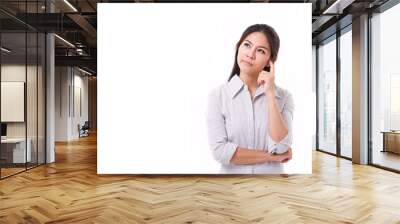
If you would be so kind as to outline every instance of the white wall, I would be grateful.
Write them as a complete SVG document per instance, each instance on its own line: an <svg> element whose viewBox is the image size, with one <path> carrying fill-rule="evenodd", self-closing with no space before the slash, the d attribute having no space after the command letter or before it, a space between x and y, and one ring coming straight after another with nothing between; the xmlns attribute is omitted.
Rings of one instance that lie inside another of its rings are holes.
<svg viewBox="0 0 400 224"><path fill-rule="evenodd" d="M56 85L55 98L55 118L56 122L55 139L57 141L67 141L79 138L78 128L78 124L83 125L84 122L88 120L88 78L81 72L75 68L69 67L56 67L56 80L55 87ZM81 105L81 112L79 112L79 105Z"/></svg>
<svg viewBox="0 0 400 224"><path fill-rule="evenodd" d="M75 69L74 82L75 95L74 97L75 101L75 105L74 109L75 111L74 116L72 120L72 134L74 137L78 137L79 133L77 128L78 124L83 125L85 121L88 121L88 77L86 76L84 77L80 75L84 73L82 73L78 70ZM77 92L80 90L80 93ZM81 109L81 112L78 110ZM77 74L76 72L78 72L78 76ZM80 98L78 97L80 94Z"/></svg>
<svg viewBox="0 0 400 224"><path fill-rule="evenodd" d="M68 131L69 103L68 88L70 82L69 69L68 67L56 67L55 70L55 128L55 141L68 141Z"/></svg>
<svg viewBox="0 0 400 224"><path fill-rule="evenodd" d="M26 106L21 107L24 113L26 109L27 117L26 121L20 122L7 122L7 137L12 138L18 138L27 136L31 141L32 161L36 161L37 156L36 154L38 148L39 158L39 163L44 163L44 144L45 146L44 137L45 132L44 127L45 123L44 119L44 95L45 89L43 79L44 75L41 66L37 67L31 65L25 66L25 64L15 64L3 64L1 67L1 82L26 82L26 92L27 90ZM10 109L2 107L2 111Z"/></svg>
<svg viewBox="0 0 400 224"><path fill-rule="evenodd" d="M10 81L26 82L25 77L26 79L26 73L27 71L29 86L36 86L36 78L33 77L34 76L36 77L36 66L29 66L14 64L7 65L1 65L1 81L5 82ZM36 118L37 120L36 110L37 105L36 98L36 88L27 88L27 119L29 123L28 126L28 138L30 133L36 133ZM7 137L25 137L25 122L7 122ZM2 108L2 110L6 110L6 108ZM34 122L34 124L31 123Z"/></svg>

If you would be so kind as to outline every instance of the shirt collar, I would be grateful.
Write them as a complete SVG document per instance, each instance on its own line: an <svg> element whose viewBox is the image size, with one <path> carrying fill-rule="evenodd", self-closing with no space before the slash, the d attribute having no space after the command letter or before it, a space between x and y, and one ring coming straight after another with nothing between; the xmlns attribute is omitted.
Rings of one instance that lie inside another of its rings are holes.
<svg viewBox="0 0 400 224"><path fill-rule="evenodd" d="M230 92L230 96L233 98L243 89L244 85L243 81L240 78L237 74L235 74L228 83L229 90ZM264 93L263 89L260 87L258 87L255 94L255 98ZM278 87L275 86L275 95L277 98L281 98L281 93L279 89L278 91Z"/></svg>
<svg viewBox="0 0 400 224"><path fill-rule="evenodd" d="M230 95L233 99L242 88L243 90L244 84L242 80L241 80L237 74L235 74L228 83L229 91L230 91Z"/></svg>

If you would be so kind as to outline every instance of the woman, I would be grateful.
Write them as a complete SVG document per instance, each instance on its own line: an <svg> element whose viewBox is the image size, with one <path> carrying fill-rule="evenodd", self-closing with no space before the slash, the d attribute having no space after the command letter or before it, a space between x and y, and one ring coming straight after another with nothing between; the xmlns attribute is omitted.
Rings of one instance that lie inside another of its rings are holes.
<svg viewBox="0 0 400 224"><path fill-rule="evenodd" d="M294 106L292 96L288 91L276 86L274 82L275 70L274 62L276 62L280 43L279 37L273 28L265 24L255 24L245 30L237 44L233 69L227 83L213 90L209 96L207 118L208 134L209 142L214 158L221 163L221 173L283 173L282 163L289 161L292 156L291 146L292 140L292 123Z"/></svg>

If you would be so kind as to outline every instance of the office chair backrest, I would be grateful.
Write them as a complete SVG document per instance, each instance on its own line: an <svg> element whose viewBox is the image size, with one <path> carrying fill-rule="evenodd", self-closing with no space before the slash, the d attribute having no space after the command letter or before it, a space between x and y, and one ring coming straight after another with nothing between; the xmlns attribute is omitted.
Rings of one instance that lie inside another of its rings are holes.
<svg viewBox="0 0 400 224"><path fill-rule="evenodd" d="M84 126L83 124L82 129L89 129L90 125L89 127L89 121L85 121Z"/></svg>

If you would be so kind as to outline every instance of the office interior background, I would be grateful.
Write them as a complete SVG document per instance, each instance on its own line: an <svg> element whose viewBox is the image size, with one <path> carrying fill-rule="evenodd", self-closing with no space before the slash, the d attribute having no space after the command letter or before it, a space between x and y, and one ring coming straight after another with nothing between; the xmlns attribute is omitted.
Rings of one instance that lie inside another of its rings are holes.
<svg viewBox="0 0 400 224"><path fill-rule="evenodd" d="M2 135L0 176L3 178L29 169L45 163L51 163L55 161L54 142L71 140L79 138L82 126L90 124L92 132L96 131L96 32L95 28L96 22L95 3L85 3L81 13L76 13L77 11L72 5L62 1L1 1L0 5L1 51L1 131ZM82 15L85 11L89 15Z"/></svg>
<svg viewBox="0 0 400 224"><path fill-rule="evenodd" d="M161 194L169 191L153 185L157 180L134 176L96 176L96 135L97 131L96 106L97 92L96 63L96 17L97 3L114 2L158 2L154 1L47 0L2 0L0 4L1 126L0 163L0 218L8 221L26 217L38 222L61 220L42 211L35 210L35 206L63 208L63 200L79 204L79 200L95 204L100 202L89 198L99 193L96 189L112 191L113 183L122 183L120 189L129 184L139 198L150 197L156 205L156 199L149 192ZM244 2L269 2L312 3L312 36L314 88L316 95L316 128L313 157L313 177L272 177L264 179L260 177L236 177L220 184L231 187L235 180L245 180L254 185L271 184L270 179L282 181L282 193L292 190L288 183L301 183L305 186L317 185L324 190L331 189L334 195L353 197L354 201L340 204L340 198L335 201L343 207L350 207L347 213L334 206L331 211L319 211L322 221L359 222L374 220L387 221L382 223L394 223L400 221L399 206L382 194L399 195L400 151L400 67L398 60L400 34L397 27L400 20L400 0L329 0L259 1L243 1ZM47 194L40 187L54 193L53 198L55 205L43 204L17 207L18 198L26 201L32 194L40 198ZM159 182L167 185L171 182L185 186L186 181L193 183L208 183L214 181L212 177L160 177ZM223 211L215 208L220 213L210 210L200 210L210 215L208 220L239 222L250 220L229 215L232 210ZM318 220L315 214L307 215L307 208L290 208L304 213L284 217L290 221ZM147 219L120 211L112 210L126 219L146 222L163 220L154 213ZM86 214L82 209L64 210L64 220L77 220L77 214ZM212 191L201 195L214 197L215 206L230 206L223 202L226 195L213 195ZM300 204L308 204L307 200L318 200L311 195L306 198L297 198ZM136 201L127 200L124 208L134 210ZM55 190L49 187L57 185L70 187L69 191ZM170 220L184 220L180 214L173 212ZM103 222L112 220L109 213L96 221ZM99 196L109 203L119 199L111 197ZM349 189L359 189L361 193L348 193ZM32 190L29 195L24 189L32 185ZM269 220L261 214L267 214L260 211L261 221ZM83 216L89 219L99 217L100 209L96 216ZM279 220L279 215L269 213L275 220ZM76 196L78 191L89 196ZM367 194L374 198L360 199ZM274 200L289 200L289 196ZM355 206L359 201L366 204ZM145 178L142 182L134 178ZM207 185L210 189L217 186ZM358 208L357 213L350 212Z"/></svg>

